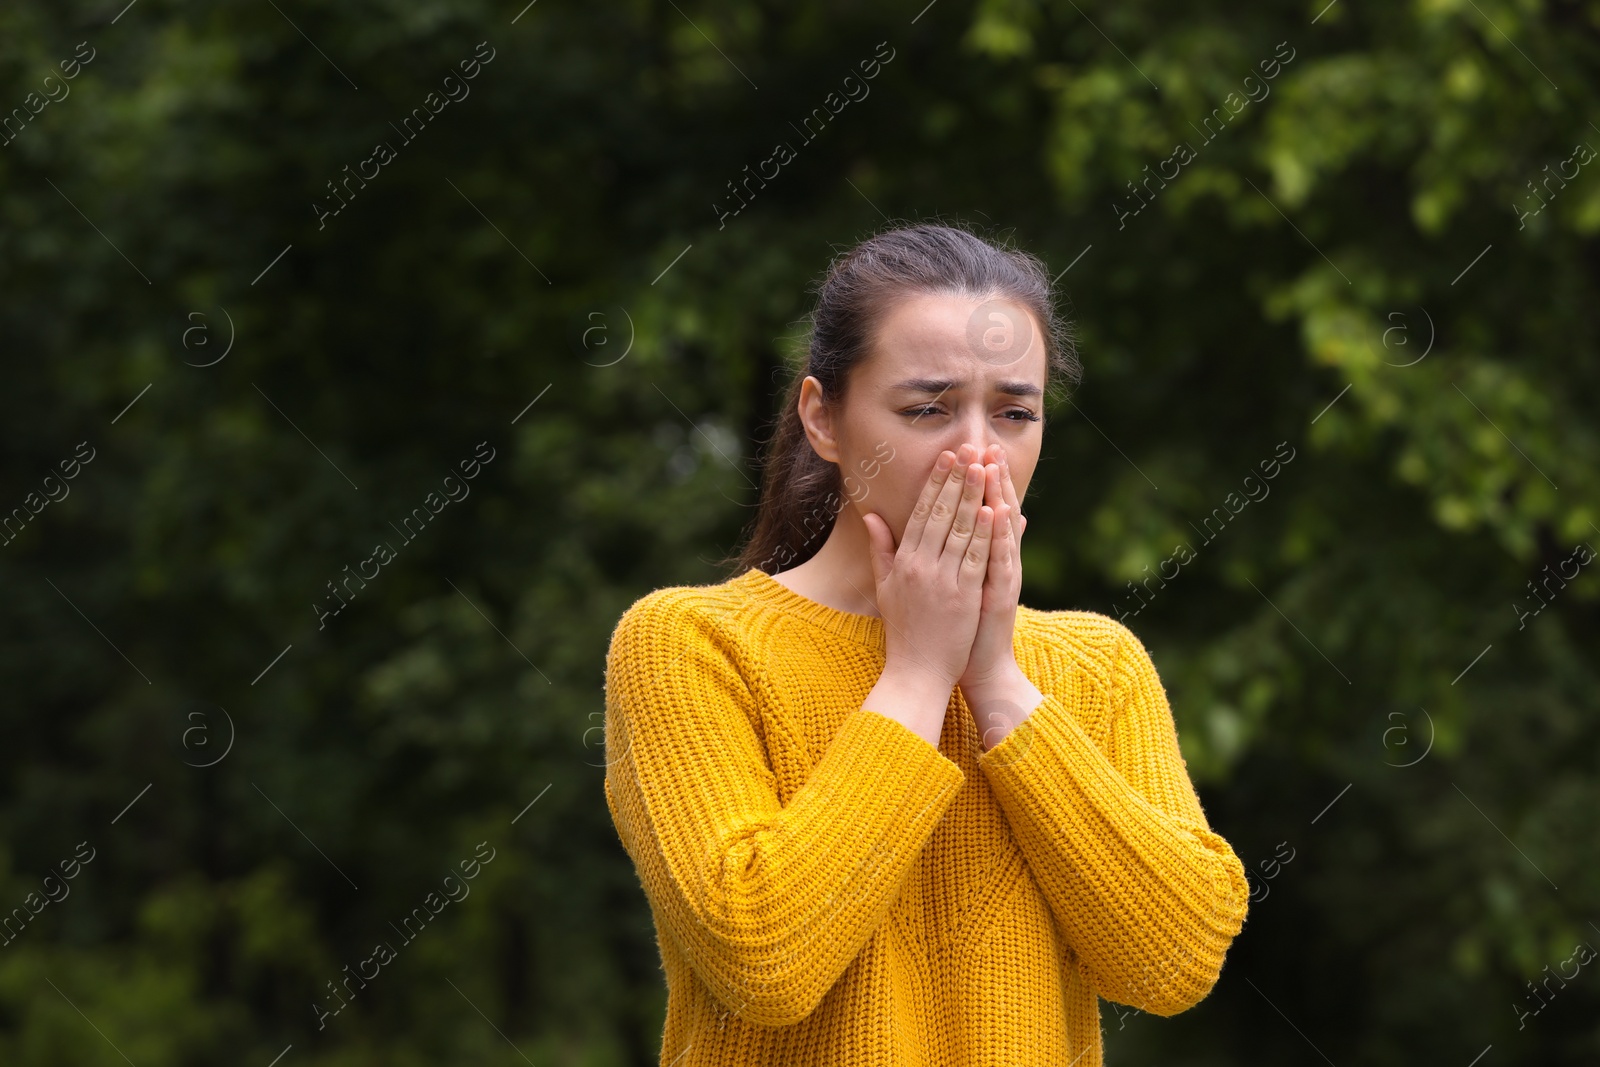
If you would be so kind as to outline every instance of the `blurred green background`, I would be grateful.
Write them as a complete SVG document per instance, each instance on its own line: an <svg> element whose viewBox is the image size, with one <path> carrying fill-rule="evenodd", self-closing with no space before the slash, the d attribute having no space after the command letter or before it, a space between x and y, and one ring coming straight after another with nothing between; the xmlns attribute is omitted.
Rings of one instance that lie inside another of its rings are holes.
<svg viewBox="0 0 1600 1067"><path fill-rule="evenodd" d="M0 1064L653 1065L666 997L645 899L603 804L602 664L612 626L635 597L662 585L719 582L757 503L759 447L802 346L809 287L835 253L892 222L958 221L1044 257L1080 334L1085 381L1050 417L1029 509L1025 603L1121 615L1153 652L1208 816L1252 871L1257 897L1212 996L1170 1020L1101 1004L1110 1064L1592 1064L1600 1060L1600 968L1575 950L1600 945L1597 581L1580 545L1600 546L1597 330L1600 4L1497 0L1223 5L1162 2L656 3L19 0L0 11L0 351L4 351L0 769ZM492 857L411 944L397 925L466 860ZM327 987L386 940L399 951L336 1017ZM394 554L338 614L331 590L387 540ZM732 193L783 141L795 155L738 210ZM483 461L457 501L436 496L475 454Z"/></svg>

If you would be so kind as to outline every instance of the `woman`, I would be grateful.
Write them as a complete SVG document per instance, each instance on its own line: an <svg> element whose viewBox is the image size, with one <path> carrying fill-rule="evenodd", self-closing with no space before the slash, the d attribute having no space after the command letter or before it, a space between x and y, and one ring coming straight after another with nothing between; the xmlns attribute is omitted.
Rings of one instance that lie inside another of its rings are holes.
<svg viewBox="0 0 1600 1067"><path fill-rule="evenodd" d="M806 373L789 388L765 476L760 513L736 576L718 585L661 588L637 600L616 626L606 667L607 804L652 908L668 993L662 1065L1100 1065L1098 996L1163 1016L1182 1012L1209 994L1245 917L1249 889L1241 861L1208 824L1186 771L1164 690L1144 645L1120 622L1090 611L1039 611L1019 605L1021 501L1040 454L1044 397L1080 373L1069 331L1054 316L1047 272L1036 258L947 226L919 225L874 235L835 262L819 288Z"/></svg>

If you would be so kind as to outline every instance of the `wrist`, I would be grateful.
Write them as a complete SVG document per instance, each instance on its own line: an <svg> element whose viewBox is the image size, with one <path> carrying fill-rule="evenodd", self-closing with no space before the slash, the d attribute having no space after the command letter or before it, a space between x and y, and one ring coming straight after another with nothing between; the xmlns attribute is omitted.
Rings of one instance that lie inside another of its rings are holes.
<svg viewBox="0 0 1600 1067"><path fill-rule="evenodd" d="M934 748L938 748L951 698L952 684L926 668L897 666L883 671L872 691L867 694L864 708L900 722Z"/></svg>
<svg viewBox="0 0 1600 1067"><path fill-rule="evenodd" d="M1020 686L1032 686L1015 660L1014 656L1007 656L1003 662L989 664L982 671L969 671L958 680L962 691L970 697L980 694L993 693L1004 690L1013 691Z"/></svg>
<svg viewBox="0 0 1600 1067"><path fill-rule="evenodd" d="M995 747L1044 702L1044 694L1014 663L993 681L969 687L964 681L961 686L964 699L979 730L981 749L986 752Z"/></svg>
<svg viewBox="0 0 1600 1067"><path fill-rule="evenodd" d="M889 661L880 674L880 682L887 681L902 691L924 697L948 701L950 694L956 683L956 679L941 675L934 669L919 663L908 663Z"/></svg>

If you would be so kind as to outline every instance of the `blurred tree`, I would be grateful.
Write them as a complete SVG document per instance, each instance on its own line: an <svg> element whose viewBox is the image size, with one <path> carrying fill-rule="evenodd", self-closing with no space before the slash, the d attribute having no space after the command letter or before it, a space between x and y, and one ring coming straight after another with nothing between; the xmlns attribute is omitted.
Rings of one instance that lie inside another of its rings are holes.
<svg viewBox="0 0 1600 1067"><path fill-rule="evenodd" d="M4 711L0 715L0 908L19 908L0 948L0 1061L22 1065L140 1062L654 1064L665 1002L649 913L602 801L601 666L612 625L635 596L660 585L716 581L756 502L758 448L802 345L808 287L834 253L889 222L939 218L987 227L1049 260L1079 327L1087 378L1052 418L1031 499L1026 602L1121 615L1154 650L1208 814L1258 877L1260 895L1212 997L1170 1021L1106 1005L1109 1056L1130 1062L1341 1062L1460 1061L1591 1064L1600 1048L1600 978L1548 979L1581 940L1600 946L1595 576L1572 552L1599 543L1595 328L1600 131L1593 124L1600 5L1442 2L1371 10L1334 2L1222 8L1003 1L872 10L846 5L370 3L23 3L0 9L0 344L4 351ZM496 855L410 944L399 926L483 841ZM383 941L396 953L368 983L341 985ZM775 177L742 185L782 141L794 152ZM64 877L80 841L96 858Z"/></svg>

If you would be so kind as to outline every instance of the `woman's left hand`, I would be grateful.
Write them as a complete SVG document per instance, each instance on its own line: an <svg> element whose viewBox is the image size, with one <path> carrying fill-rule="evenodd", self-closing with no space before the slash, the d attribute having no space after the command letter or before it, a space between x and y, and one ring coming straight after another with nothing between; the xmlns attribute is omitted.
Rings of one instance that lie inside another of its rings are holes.
<svg viewBox="0 0 1600 1067"><path fill-rule="evenodd" d="M979 623L965 671L957 682L970 706L1020 673L1015 661L1013 635L1021 585L1020 538L1026 525L1001 445L995 443L985 454L986 478L984 502L994 510L995 523L982 597Z"/></svg>

